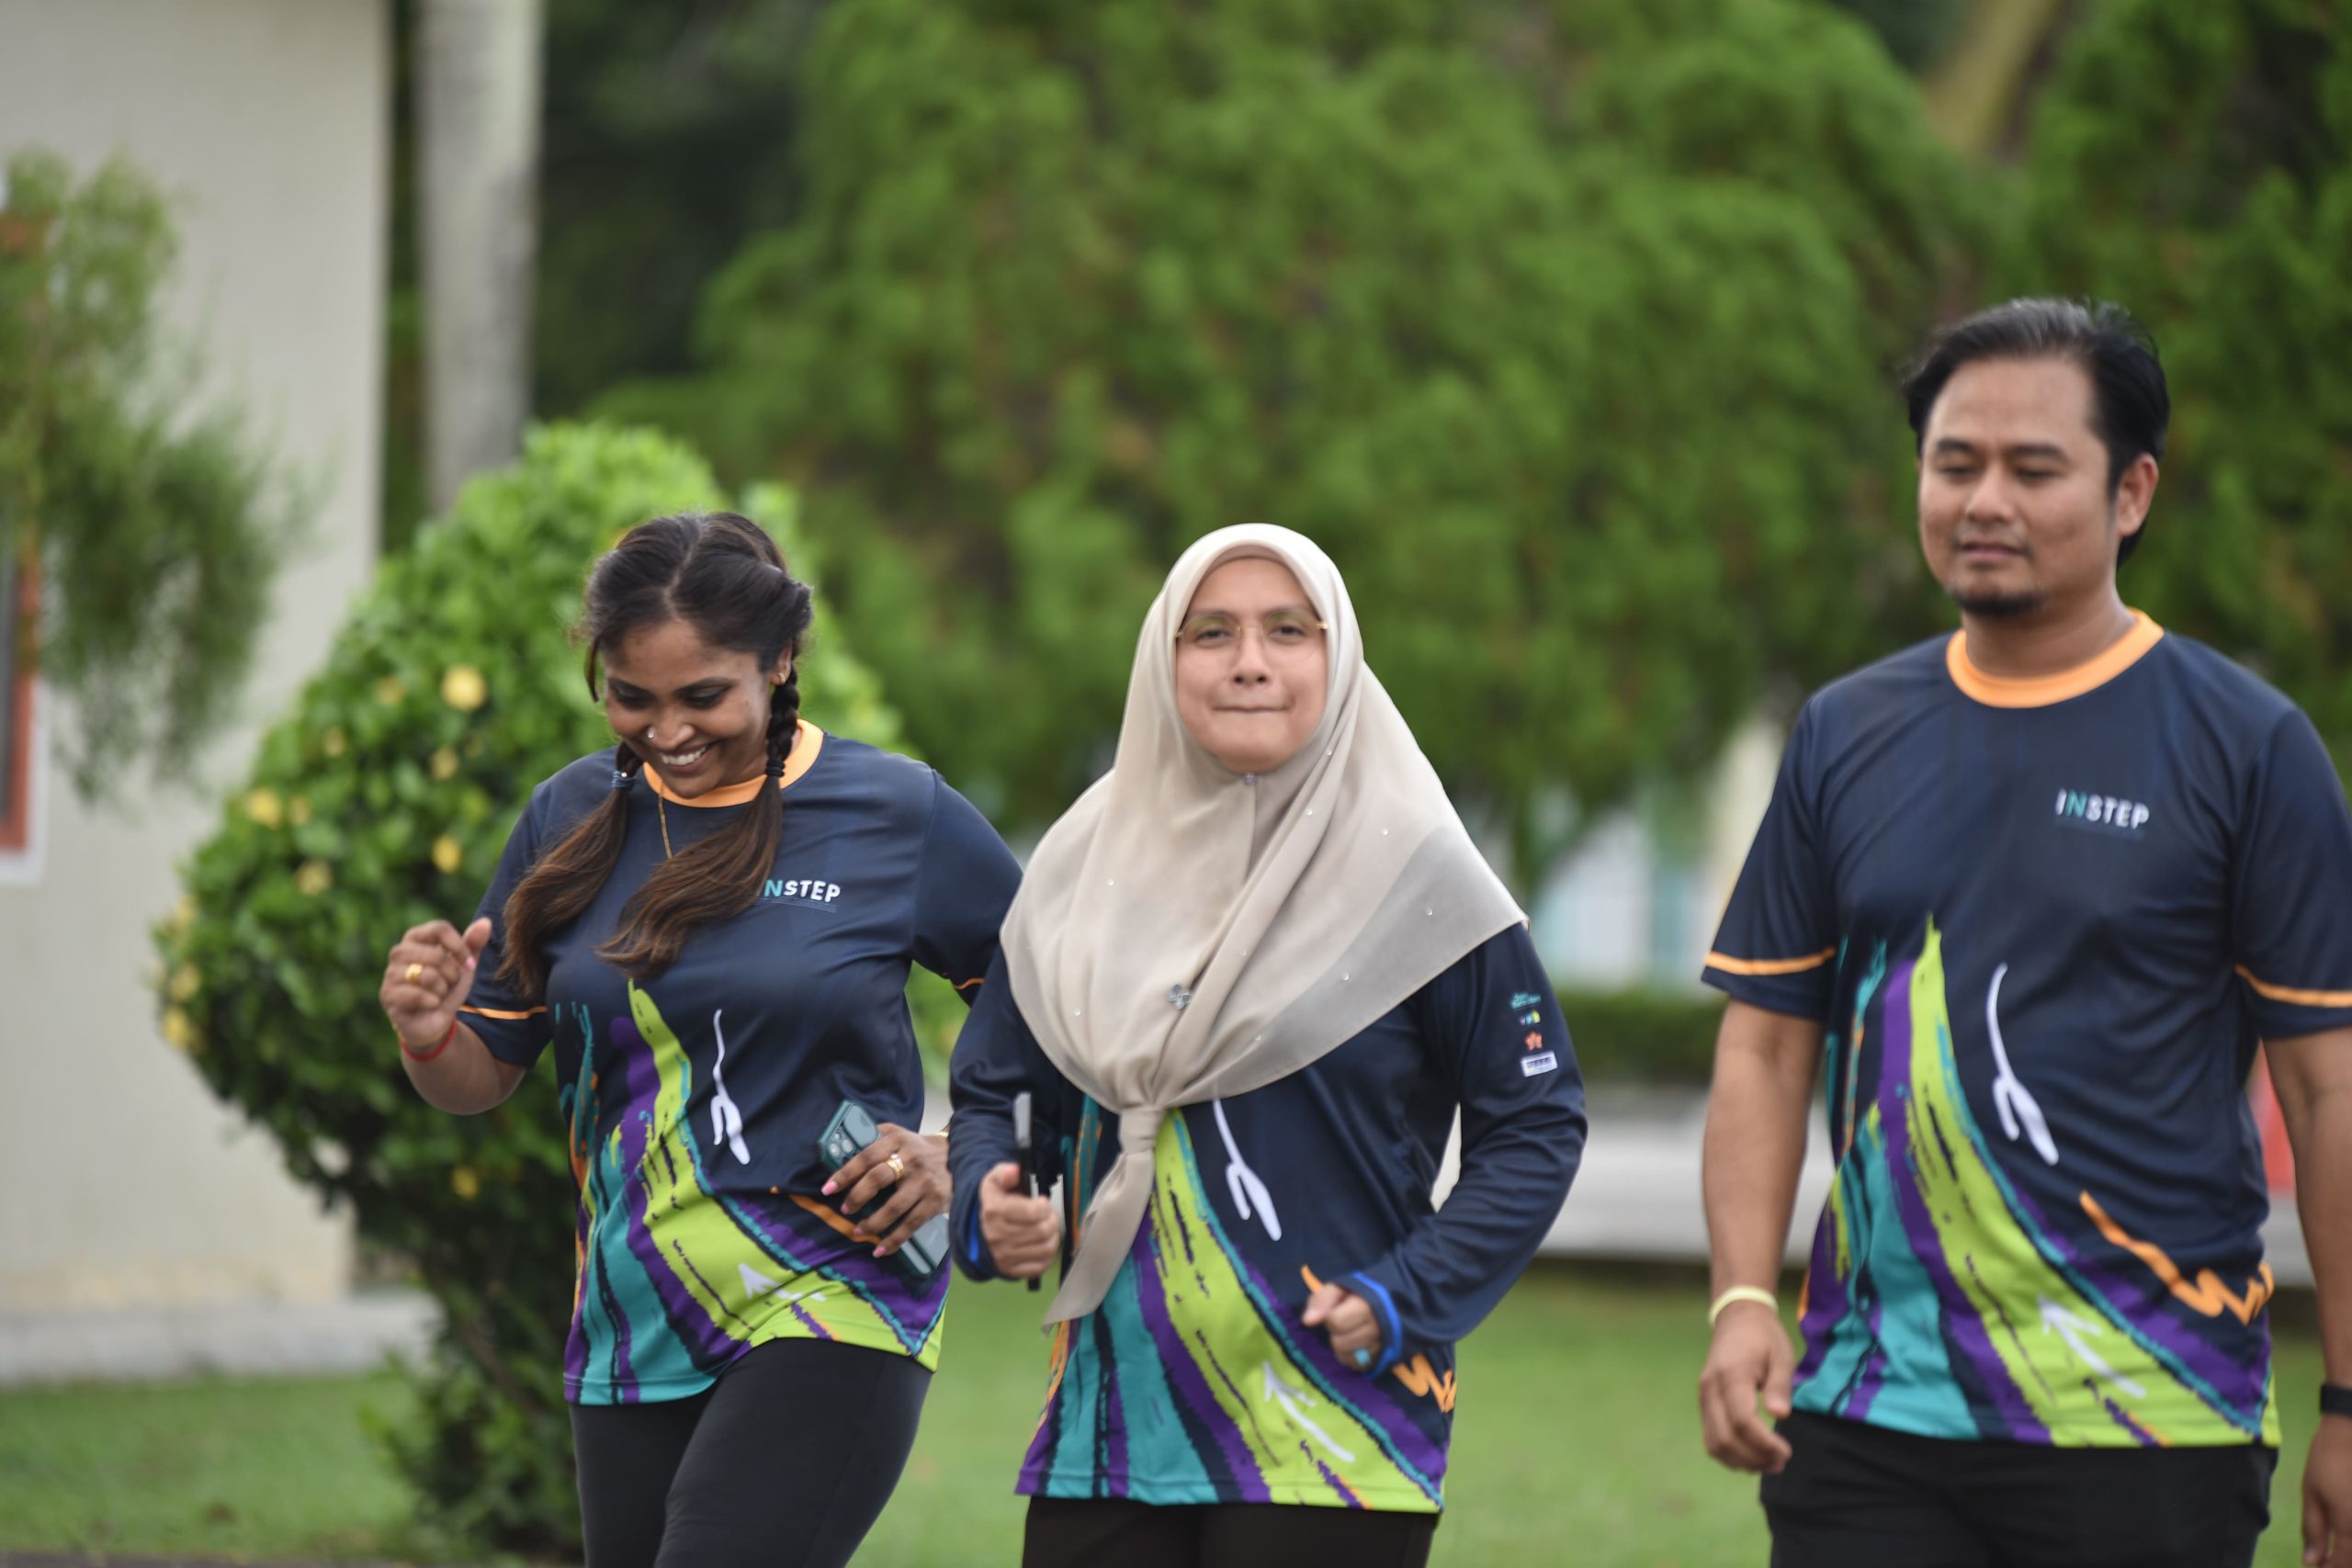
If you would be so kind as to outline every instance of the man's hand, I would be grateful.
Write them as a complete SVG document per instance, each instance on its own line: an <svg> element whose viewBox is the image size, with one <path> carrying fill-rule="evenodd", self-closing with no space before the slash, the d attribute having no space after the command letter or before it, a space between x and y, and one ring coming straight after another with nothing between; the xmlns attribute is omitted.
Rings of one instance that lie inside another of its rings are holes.
<svg viewBox="0 0 2352 1568"><path fill-rule="evenodd" d="M2302 1509L2303 1564L2313 1566L2352 1562L2352 1416L2322 1416L2308 1453L2303 1480Z"/></svg>
<svg viewBox="0 0 2352 1568"><path fill-rule="evenodd" d="M1048 1196L1032 1197L1023 1192L1021 1167L1008 1160L992 1168L982 1180L978 1200L980 1234L1001 1277L1026 1280L1043 1275L1058 1255L1063 1226L1056 1204Z"/></svg>
<svg viewBox="0 0 2352 1568"><path fill-rule="evenodd" d="M1342 1286L1326 1282L1316 1287L1304 1310L1302 1321L1307 1327L1324 1327L1332 1348L1344 1362L1367 1371L1380 1359L1382 1336L1379 1322L1370 1303Z"/></svg>
<svg viewBox="0 0 2352 1568"><path fill-rule="evenodd" d="M1791 1445L1758 1416L1758 1404L1776 1418L1790 1415L1794 1357L1792 1348L1775 1314L1758 1302L1737 1301L1725 1307L1717 1322L1698 1389L1706 1450L1717 1461L1735 1470L1779 1473L1792 1455Z"/></svg>

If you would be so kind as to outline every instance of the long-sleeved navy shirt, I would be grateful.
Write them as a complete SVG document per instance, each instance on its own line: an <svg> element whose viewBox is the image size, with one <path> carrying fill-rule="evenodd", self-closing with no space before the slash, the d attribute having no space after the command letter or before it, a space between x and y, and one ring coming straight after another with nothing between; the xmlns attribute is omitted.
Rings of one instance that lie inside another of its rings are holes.
<svg viewBox="0 0 2352 1568"><path fill-rule="evenodd" d="M1515 925L1487 942L1358 1035L1300 1071L1253 1091L1171 1112L1158 1137L1148 1217L1099 1309L1056 1330L1045 1413L1016 1487L1027 1495L1125 1498L1156 1504L1269 1502L1427 1512L1439 1508L1455 1390L1453 1344L1492 1310L1556 1217L1581 1156L1586 1128L1580 1075L1548 982L1524 928ZM1069 1235L1118 1146L1117 1120L1069 1083L1044 1055L1015 1006L999 960L953 1055L952 1160L958 1264L976 1280L996 1275L978 1224L978 1186L993 1165L1013 1157L1010 1109L1015 1093L1032 1092L1041 1178L1062 1180ZM1365 1371L1343 1363L1300 1316L1314 1288L1328 1280L1373 1304L1383 1329L1380 1359ZM1464 1123L1460 1179L1440 1211L1430 1192L1457 1107Z"/></svg>

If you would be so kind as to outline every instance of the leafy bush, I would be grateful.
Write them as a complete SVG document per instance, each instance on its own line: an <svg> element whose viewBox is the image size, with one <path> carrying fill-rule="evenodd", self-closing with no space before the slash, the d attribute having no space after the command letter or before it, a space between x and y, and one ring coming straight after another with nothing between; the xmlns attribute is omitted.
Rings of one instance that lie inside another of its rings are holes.
<svg viewBox="0 0 2352 1568"><path fill-rule="evenodd" d="M422 1374L419 1418L392 1436L395 1455L436 1526L482 1544L528 1551L567 1548L578 1533L560 1372L573 1280L572 1191L550 1072L535 1073L502 1109L468 1120L433 1111L406 1084L376 998L386 948L403 928L428 919L469 919L514 821L538 780L613 738L582 687L580 656L568 638L587 564L626 527L651 514L728 504L702 461L652 433L560 426L536 431L515 467L469 485L449 518L429 527L353 607L322 671L263 740L251 776L185 869L182 907L160 932L165 1032L216 1090L276 1136L291 1173L328 1201L348 1204L361 1236L410 1260L444 1311L447 1329L435 1365ZM804 709L813 721L888 746L899 727L874 677L834 643L820 594L816 643L801 670ZM770 488L743 508L773 529L790 523L790 497ZM941 1045L935 1010L924 1032Z"/></svg>
<svg viewBox="0 0 2352 1568"><path fill-rule="evenodd" d="M1725 1004L1719 995L1643 990L1563 990L1559 992L1561 1015L1571 1033L1580 1067L1588 1080L1703 1088L1711 1078L1717 1033Z"/></svg>

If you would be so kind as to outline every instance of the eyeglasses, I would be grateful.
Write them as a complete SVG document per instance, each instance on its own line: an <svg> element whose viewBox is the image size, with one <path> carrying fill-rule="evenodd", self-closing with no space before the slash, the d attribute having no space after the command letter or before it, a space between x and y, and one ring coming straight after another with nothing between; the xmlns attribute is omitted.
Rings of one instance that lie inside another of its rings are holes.
<svg viewBox="0 0 2352 1568"><path fill-rule="evenodd" d="M1305 611L1285 609L1270 612L1256 622L1261 648L1272 657L1302 652L1319 645L1328 627L1325 623ZM1196 651L1230 651L1241 646L1246 622L1233 615L1214 612L1193 615L1182 624L1175 637L1180 649Z"/></svg>

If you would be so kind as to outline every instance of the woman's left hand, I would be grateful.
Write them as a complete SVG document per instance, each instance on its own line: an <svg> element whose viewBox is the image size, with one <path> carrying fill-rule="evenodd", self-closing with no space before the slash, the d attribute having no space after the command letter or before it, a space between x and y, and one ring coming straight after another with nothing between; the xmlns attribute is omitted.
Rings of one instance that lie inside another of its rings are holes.
<svg viewBox="0 0 2352 1568"><path fill-rule="evenodd" d="M913 1133L895 1123L881 1122L874 1141L841 1167L822 1190L826 1195L839 1194L842 1212L854 1218L878 1197L888 1196L875 1213L857 1219L856 1239L877 1241L875 1257L887 1257L904 1245L925 1222L948 1209L952 1190L943 1138Z"/></svg>
<svg viewBox="0 0 2352 1568"><path fill-rule="evenodd" d="M1370 1303L1340 1285L1319 1283L1308 1300L1302 1320L1307 1327L1324 1326L1331 1347L1343 1362L1367 1372L1380 1359L1382 1336L1378 1320Z"/></svg>

